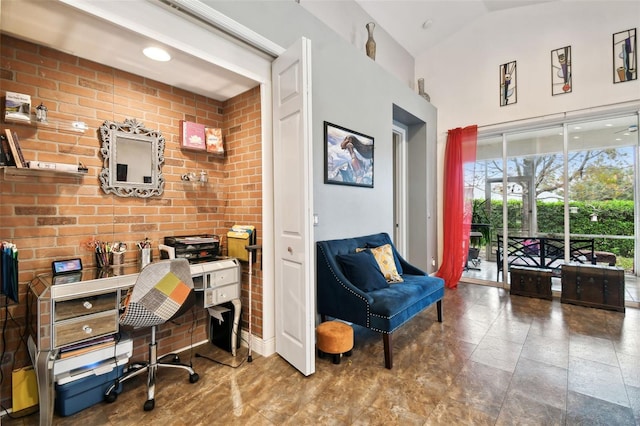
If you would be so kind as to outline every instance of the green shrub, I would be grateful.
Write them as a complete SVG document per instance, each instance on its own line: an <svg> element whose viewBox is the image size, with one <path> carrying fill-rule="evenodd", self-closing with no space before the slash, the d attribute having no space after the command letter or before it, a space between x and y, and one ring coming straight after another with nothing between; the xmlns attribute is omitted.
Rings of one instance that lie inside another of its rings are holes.
<svg viewBox="0 0 640 426"><path fill-rule="evenodd" d="M626 236L634 237L634 210L633 201L627 200L608 200L610 201L571 202L569 206L577 208L577 213L570 213L570 234ZM537 229L539 234L549 234L560 237L564 236L564 202L537 202ZM482 211L482 220L486 220L491 226L491 239L495 242L497 233L502 233L502 200L491 200L490 214L487 213L485 200L474 200L474 220L476 224L480 214L476 215L476 210ZM618 256L633 259L634 249L634 238L627 239L595 238L595 250L611 252ZM522 202L518 200L509 200L507 205L509 229L516 232L522 228ZM597 222L591 221L591 216L594 212L598 217Z"/></svg>

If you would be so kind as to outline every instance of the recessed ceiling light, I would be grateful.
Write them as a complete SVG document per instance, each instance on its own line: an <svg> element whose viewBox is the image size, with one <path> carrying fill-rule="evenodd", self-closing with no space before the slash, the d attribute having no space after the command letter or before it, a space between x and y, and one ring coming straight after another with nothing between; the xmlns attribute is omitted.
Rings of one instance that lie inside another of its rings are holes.
<svg viewBox="0 0 640 426"><path fill-rule="evenodd" d="M614 126L610 123L605 124L606 127L610 127Z"/></svg>
<svg viewBox="0 0 640 426"><path fill-rule="evenodd" d="M433 23L434 22L430 19L427 20L422 23L422 28L426 30L426 29L430 28Z"/></svg>
<svg viewBox="0 0 640 426"><path fill-rule="evenodd" d="M170 54L163 49L156 47L148 47L143 50L144 55L153 60L163 62L168 62L171 58Z"/></svg>
<svg viewBox="0 0 640 426"><path fill-rule="evenodd" d="M576 126L575 125L574 130L579 130L583 128L580 126Z"/></svg>

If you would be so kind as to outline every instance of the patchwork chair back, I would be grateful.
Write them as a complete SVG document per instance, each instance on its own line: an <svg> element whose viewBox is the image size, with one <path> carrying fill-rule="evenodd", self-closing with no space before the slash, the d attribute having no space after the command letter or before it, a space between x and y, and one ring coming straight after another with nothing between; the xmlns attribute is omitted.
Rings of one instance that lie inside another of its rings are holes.
<svg viewBox="0 0 640 426"><path fill-rule="evenodd" d="M391 369L393 365L392 346L391 338L394 331L425 309L435 304L437 312L437 320L442 323L442 300L444 296L444 281L437 277L432 277L406 261L396 250L388 234L381 233L364 236L335 240L320 241L316 242L317 310L323 322L329 317L346 321L381 333L383 338L385 361L385 367Z"/></svg>
<svg viewBox="0 0 640 426"><path fill-rule="evenodd" d="M130 365L126 373L120 378L106 391L105 398L109 403L115 401L119 384L142 373L147 373L147 399L144 405L144 411L151 411L155 405L155 386L157 369L162 367L179 368L188 371L190 383L195 383L199 378L190 365L181 364L178 357L174 354L168 354L158 358L157 353L156 331L158 326L180 315L193 306L195 299L190 267L187 259L172 259L149 264L140 273L134 286L128 296L125 309L119 320L121 325L136 328L151 327L151 337L149 345L149 361L145 363L137 363ZM160 362L167 357L172 357L171 362Z"/></svg>

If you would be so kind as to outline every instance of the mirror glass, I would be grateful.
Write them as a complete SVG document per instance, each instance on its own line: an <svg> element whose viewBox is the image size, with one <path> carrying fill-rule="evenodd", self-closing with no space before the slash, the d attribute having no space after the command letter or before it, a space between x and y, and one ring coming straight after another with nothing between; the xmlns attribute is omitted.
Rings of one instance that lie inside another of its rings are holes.
<svg viewBox="0 0 640 426"><path fill-rule="evenodd" d="M100 128L100 135L102 143L101 153L103 157L103 169L99 176L104 192L108 194L112 193L124 197L140 197L144 198L162 194L164 187L164 178L162 174L162 165L164 161L164 149L165 141L160 131L146 129L142 123L135 120L126 119L123 123L105 121Z"/></svg>

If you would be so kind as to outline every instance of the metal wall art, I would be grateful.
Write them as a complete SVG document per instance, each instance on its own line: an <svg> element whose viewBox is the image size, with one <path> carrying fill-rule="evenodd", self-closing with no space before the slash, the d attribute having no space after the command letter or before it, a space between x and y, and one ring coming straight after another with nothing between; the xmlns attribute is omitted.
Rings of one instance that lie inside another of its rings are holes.
<svg viewBox="0 0 640 426"><path fill-rule="evenodd" d="M613 34L613 82L617 83L635 80L637 79L637 56L636 29L634 28Z"/></svg>
<svg viewBox="0 0 640 426"><path fill-rule="evenodd" d="M517 85L516 60L502 65L500 67L500 106L504 106L517 103Z"/></svg>
<svg viewBox="0 0 640 426"><path fill-rule="evenodd" d="M572 76L571 53L571 46L565 46L551 51L551 81L552 95L558 95L572 92Z"/></svg>

